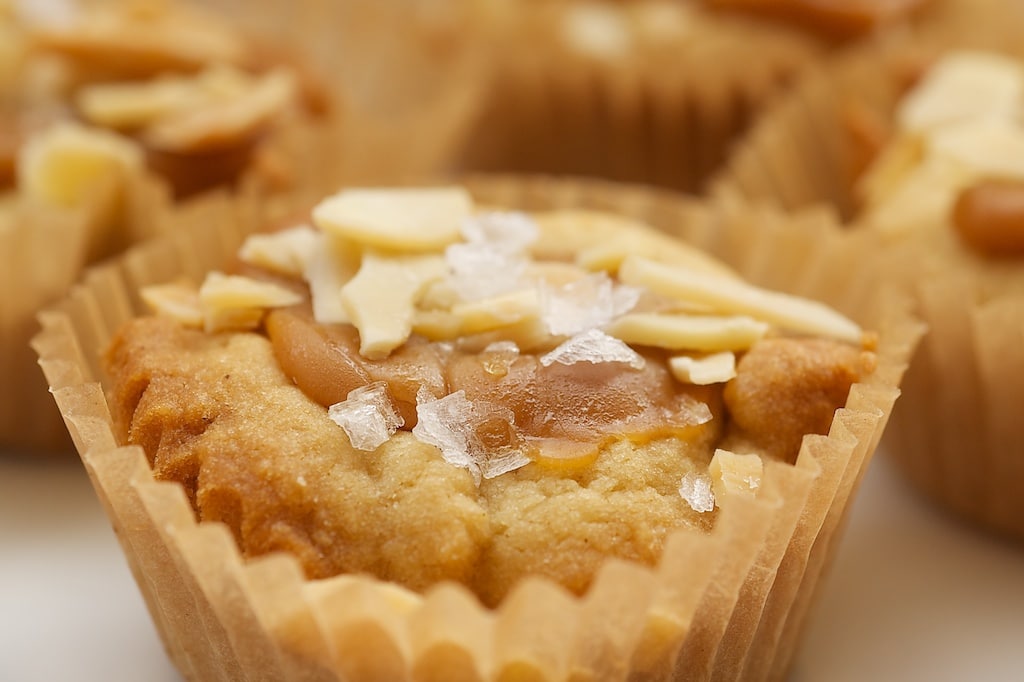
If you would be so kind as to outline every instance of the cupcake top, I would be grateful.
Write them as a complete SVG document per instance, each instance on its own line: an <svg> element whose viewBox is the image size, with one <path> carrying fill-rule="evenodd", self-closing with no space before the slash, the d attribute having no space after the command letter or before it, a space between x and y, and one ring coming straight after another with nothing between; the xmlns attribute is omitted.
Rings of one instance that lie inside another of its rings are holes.
<svg viewBox="0 0 1024 682"><path fill-rule="evenodd" d="M182 2L136 0L128 3L60 4L45 13L35 13L29 3L8 14L6 29L18 37L20 50L9 62L14 64L3 112L8 125L7 143L0 147L0 168L19 168L5 176L36 199L64 205L78 191L44 189L51 183L30 177L39 165L21 158L23 146L34 146L28 157L45 151L53 165L72 166L79 161L96 168L114 163L133 168L146 163L168 181L180 196L234 180L247 166L258 143L277 122L294 110L320 112L326 105L325 96L307 68L292 54L242 34L218 16ZM53 120L67 123L53 128Z"/></svg>
<svg viewBox="0 0 1024 682"><path fill-rule="evenodd" d="M202 519L226 521L247 555L285 549L298 556L310 577L365 571L419 590L449 578L467 583L487 603L496 603L523 575L544 574L581 593L604 558L616 556L653 564L673 527L709 527L730 496L756 494L765 458L792 461L805 433L824 433L853 382L871 371L874 360L860 327L820 304L755 288L709 257L642 225L606 214L575 212L536 214L482 212L460 187L431 190L349 190L327 199L313 209L310 222L250 238L240 252L241 264L234 274L210 273L200 287L177 283L146 289L142 296L162 315L133 321L117 335L107 357L121 436L144 446L158 476L181 482Z"/></svg>
<svg viewBox="0 0 1024 682"><path fill-rule="evenodd" d="M990 264L1024 254L1024 215L1021 211L1024 186L1024 69L1015 59L984 52L953 52L942 57L925 72L921 81L902 97L893 116L892 133L859 183L863 206L859 222L893 239L925 239L944 257L962 256L968 261L980 257Z"/></svg>

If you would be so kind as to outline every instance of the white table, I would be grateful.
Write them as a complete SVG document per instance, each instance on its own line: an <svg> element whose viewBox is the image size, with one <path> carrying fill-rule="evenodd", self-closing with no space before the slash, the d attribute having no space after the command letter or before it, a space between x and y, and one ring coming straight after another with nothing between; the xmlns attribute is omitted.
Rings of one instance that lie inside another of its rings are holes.
<svg viewBox="0 0 1024 682"><path fill-rule="evenodd" d="M792 682L901 682L1024 681L1024 546L1013 546L973 532L942 515L907 491L880 457L866 478L833 571L813 620L792 677ZM77 682L170 681L181 680L165 656L101 508L77 459L43 462L0 456L0 680L15 682L65 680Z"/></svg>

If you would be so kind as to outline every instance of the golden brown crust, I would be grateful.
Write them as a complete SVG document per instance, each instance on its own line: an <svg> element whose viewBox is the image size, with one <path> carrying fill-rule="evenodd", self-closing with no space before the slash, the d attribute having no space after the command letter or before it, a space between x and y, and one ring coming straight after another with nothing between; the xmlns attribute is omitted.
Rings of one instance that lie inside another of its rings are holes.
<svg viewBox="0 0 1024 682"><path fill-rule="evenodd" d="M681 476L697 467L707 467L720 423L697 430L689 442L666 438L639 445L622 440L605 448L592 466L569 472L534 464L475 486L469 472L446 463L436 449L401 431L373 454L355 450L322 408L307 397L280 371L267 338L253 333L207 335L159 318L139 318L117 334L106 360L113 380L112 401L119 408L115 417L128 441L145 447L158 477L181 481L202 520L221 520L230 526L244 553L251 556L284 549L296 555L311 578L364 571L418 590L447 578L466 582L486 603L497 603L513 584L527 574L546 574L574 591L584 591L602 560L611 555L654 563L671 528L710 524L713 514L696 514L676 491Z"/></svg>

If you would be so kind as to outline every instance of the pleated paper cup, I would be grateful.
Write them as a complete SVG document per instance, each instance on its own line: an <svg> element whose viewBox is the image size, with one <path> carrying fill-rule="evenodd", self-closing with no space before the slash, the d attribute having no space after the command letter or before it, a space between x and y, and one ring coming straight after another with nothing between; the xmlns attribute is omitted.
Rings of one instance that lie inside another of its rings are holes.
<svg viewBox="0 0 1024 682"><path fill-rule="evenodd" d="M1019 261L1000 262L978 258L958 244L949 222L921 227L921 236L885 245L878 258L878 285L888 292L910 292L916 311L931 329L908 371L903 396L888 431L887 452L912 484L931 499L980 526L1024 540L1024 432L1016 408L1024 402L1024 347L1019 338L1024 319L1024 280ZM947 24L920 42L854 56L805 78L790 96L778 104L746 139L715 184L715 194L751 202L766 203L793 210L813 204L827 204L855 229L858 223L858 198L853 186L857 173L864 168L863 120L889 122L907 83L908 65L929 63L950 48L986 48L1024 58L1024 23L1004 4L990 16L983 15L984 2L957 27ZM921 220L909 214L905 222L912 224Z"/></svg>
<svg viewBox="0 0 1024 682"><path fill-rule="evenodd" d="M669 533L661 559L653 567L611 558L601 565L586 593L577 597L544 578L525 578L494 608L486 608L461 584L441 583L420 594L361 574L306 580L295 557L280 554L244 559L225 525L198 521L180 485L156 480L143 450L116 441L100 358L116 329L142 309L137 288L184 274L196 279L231 259L245 235L309 205L306 197L271 205L256 196L210 198L165 217L181 229L131 250L115 262L93 270L66 299L40 316L44 327L33 343L68 428L113 525L171 657L187 679L359 680L783 679L818 587L833 555L851 499L880 438L898 392L897 386L921 329L897 304L862 320L879 333L877 369L852 388L845 406L837 411L828 435L806 436L795 464L768 462L759 495L724 505L710 532L680 529ZM790 218L769 212L703 205L651 190L605 183L504 177L470 179L467 186L481 205L523 210L578 208L612 211L641 220L711 251L756 283L823 298L841 308L859 313L870 309L857 282L871 241L843 234L820 213Z"/></svg>

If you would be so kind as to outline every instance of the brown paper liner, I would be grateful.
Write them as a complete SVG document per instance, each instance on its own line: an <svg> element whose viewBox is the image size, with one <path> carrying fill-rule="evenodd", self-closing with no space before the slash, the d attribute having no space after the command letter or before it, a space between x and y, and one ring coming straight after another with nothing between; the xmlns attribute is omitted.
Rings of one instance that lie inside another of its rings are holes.
<svg viewBox="0 0 1024 682"><path fill-rule="evenodd" d="M903 396L887 434L889 455L917 489L962 517L990 529L1024 540L1024 442L1018 407L1024 403L1024 345L1019 334L1024 317L1024 281L1017 265L983 261L957 248L937 249L935 239L923 238L885 247L877 265L880 285L892 291L909 291L917 313L931 327L907 374ZM807 76L747 137L714 185L715 195L795 209L824 202L848 221L857 222L857 200L851 181L861 153L848 131L849 103L854 100L888 122L903 90L907 64L924 63L946 50L962 47L995 50L1024 58L1024 13L1004 3L979 2L958 16L959 23L943 23L911 45L893 45L849 56L842 61Z"/></svg>
<svg viewBox="0 0 1024 682"><path fill-rule="evenodd" d="M710 533L682 530L670 534L661 560L654 568L612 559L602 566L585 596L576 597L545 579L525 579L493 610L486 609L462 586L445 582L420 595L366 576L348 575L313 582L303 578L296 559L282 555L243 560L224 526L197 522L180 486L155 481L141 448L116 444L98 358L117 326L142 309L136 288L183 272L194 276L231 258L244 235L307 201L269 203L257 196L212 197L166 217L175 227L166 237L132 249L116 261L92 271L62 303L41 315L43 329L33 343L70 433L111 520L171 658L188 679L358 680L663 679L783 679L818 583L830 560L850 499L874 450L898 392L897 385L921 329L895 305L869 321L881 333L878 370L851 389L847 406L837 411L829 436L807 436L795 465L769 463L757 498L729 500ZM530 210L572 207L618 211L695 243L730 262L751 279L802 294L815 293L848 310L862 309L864 287L854 286L870 241L842 234L820 213L794 218L727 206L712 208L648 189L596 182L479 178L467 183L480 204Z"/></svg>
<svg viewBox="0 0 1024 682"><path fill-rule="evenodd" d="M635 43L620 54L586 54L566 44L562 29L572 7L602 5L621 16L625 25L643 3L513 2L491 37L497 43L495 72L485 109L457 165L465 170L586 175L697 191L724 159L731 144L753 119L762 104L825 51L822 44L811 37L779 25L726 14L718 15L684 4L687 18L677 23L690 26L668 39L663 36L665 28L625 29Z"/></svg>

